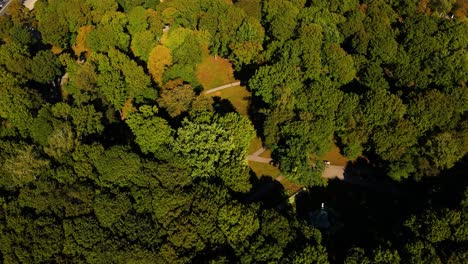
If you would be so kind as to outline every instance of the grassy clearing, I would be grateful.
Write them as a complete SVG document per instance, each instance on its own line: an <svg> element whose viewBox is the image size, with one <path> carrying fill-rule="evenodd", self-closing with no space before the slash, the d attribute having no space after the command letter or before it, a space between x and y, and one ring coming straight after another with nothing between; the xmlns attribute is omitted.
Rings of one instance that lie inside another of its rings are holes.
<svg viewBox="0 0 468 264"><path fill-rule="evenodd" d="M267 149L259 155L260 157L267 158L271 158L271 150Z"/></svg>
<svg viewBox="0 0 468 264"><path fill-rule="evenodd" d="M196 74L198 80L205 90L211 89L220 86L231 83L236 81L234 77L234 72L231 63L227 60L219 57L218 56L216 60L213 56L208 56L203 59L201 63L197 65Z"/></svg>
<svg viewBox="0 0 468 264"><path fill-rule="evenodd" d="M235 80L232 74L232 65L226 60L219 58L215 61L213 57L206 57L201 64L197 65L197 78L203 86L205 90L234 82ZM211 96L215 96L229 100L239 114L248 116L248 109L250 102L251 94L244 86L235 86L216 92L210 94ZM259 179L264 176L276 179L281 173L278 167L268 164L251 161L248 161L249 166ZM280 182L283 186L287 194L292 194L303 187L284 178ZM251 155L263 146L262 142L260 137L256 137L251 142L248 153ZM258 156L265 158L271 158L271 150L266 150Z"/></svg>
<svg viewBox="0 0 468 264"><path fill-rule="evenodd" d="M263 147L263 145L260 137L255 137L251 142L248 154L251 155L258 150ZM271 150L268 149L266 150L260 154L259 153L259 157L266 158L271 158Z"/></svg>
<svg viewBox="0 0 468 264"><path fill-rule="evenodd" d="M57 46L52 46L51 50L53 54L58 55L61 53L62 53L63 49Z"/></svg>
<svg viewBox="0 0 468 264"><path fill-rule="evenodd" d="M260 138L261 137L257 137L255 138L251 141L249 149L248 154L251 155L255 152L262 147L262 142Z"/></svg>
<svg viewBox="0 0 468 264"><path fill-rule="evenodd" d="M282 184L285 191L288 196L292 195L297 192L304 187L301 185L296 184L293 182L288 180L288 179L285 178L281 180L281 184Z"/></svg>
<svg viewBox="0 0 468 264"><path fill-rule="evenodd" d="M248 115L248 108L250 103L251 93L243 86L234 86L236 87L232 87L216 92L212 93L209 95L221 97L222 99L226 99L230 101L231 103L235 108L238 113L244 115Z"/></svg>
<svg viewBox="0 0 468 264"><path fill-rule="evenodd" d="M252 170L256 175L259 179L260 178L263 176L269 176L273 178L274 179L280 175L280 170L276 167L272 165L264 163L255 162L253 161L248 161L249 165Z"/></svg>
<svg viewBox="0 0 468 264"><path fill-rule="evenodd" d="M261 163L257 162L249 161L249 166L259 179L263 176L267 177L271 177L272 179L276 179L279 175L280 177L280 172L279 168L269 164ZM283 177L282 177L277 181L283 186L284 190L288 196L293 194L300 190L303 186L296 184L293 182Z"/></svg>
<svg viewBox="0 0 468 264"><path fill-rule="evenodd" d="M344 156L340 153L340 149L337 147L335 143L333 143L331 150L324 155L321 159L331 161L329 162L333 165L345 166L349 160L348 158Z"/></svg>

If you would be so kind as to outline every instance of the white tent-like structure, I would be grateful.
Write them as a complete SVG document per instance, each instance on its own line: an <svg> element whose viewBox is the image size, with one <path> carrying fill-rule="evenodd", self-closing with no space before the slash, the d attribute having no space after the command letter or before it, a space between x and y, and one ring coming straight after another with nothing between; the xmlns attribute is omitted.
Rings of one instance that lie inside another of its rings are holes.
<svg viewBox="0 0 468 264"><path fill-rule="evenodd" d="M33 10L34 9L34 5L37 0L25 0L23 3L23 5L29 9L29 10Z"/></svg>

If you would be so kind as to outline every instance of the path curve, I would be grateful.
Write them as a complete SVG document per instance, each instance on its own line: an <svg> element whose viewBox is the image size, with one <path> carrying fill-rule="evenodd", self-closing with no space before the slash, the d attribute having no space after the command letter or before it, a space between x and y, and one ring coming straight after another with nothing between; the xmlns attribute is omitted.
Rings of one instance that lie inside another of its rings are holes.
<svg viewBox="0 0 468 264"><path fill-rule="evenodd" d="M322 177L329 180L336 179L351 184L364 186L370 188L375 191L384 192L399 193L395 186L376 183L371 182L367 181L359 176L357 177L345 177L345 172L346 166L327 165L326 166L323 172ZM284 176L280 174L269 183L261 187L247 199L253 201L261 197L266 193L273 188L275 182L281 183L285 178ZM257 162L270 164L272 160L271 158L265 158L258 156L262 153L267 149L263 147L256 151L251 155L247 155L247 160ZM297 192L292 195L293 197Z"/></svg>
<svg viewBox="0 0 468 264"><path fill-rule="evenodd" d="M330 179L334 179L336 178L340 180L345 180L344 174L345 170L345 166L327 165L323 172L322 177L325 178ZM273 160L270 158L266 158L258 156L263 153L266 149L267 148L262 147L256 151L252 154L247 156L247 160L257 162L270 164Z"/></svg>
<svg viewBox="0 0 468 264"><path fill-rule="evenodd" d="M270 164L272 161L272 159L270 158L266 158L258 156L267 150L265 149L267 148L262 147L250 155L247 156L247 160L249 161L253 161L257 162Z"/></svg>
<svg viewBox="0 0 468 264"><path fill-rule="evenodd" d="M239 86L241 84L240 80L239 82L235 82L228 84L222 86L216 87L212 89L205 91L205 94L209 94L215 92L228 88L236 86Z"/></svg>
<svg viewBox="0 0 468 264"><path fill-rule="evenodd" d="M255 152L250 155L252 156L258 156L267 150L266 149L265 147L264 147L262 147L256 151Z"/></svg>

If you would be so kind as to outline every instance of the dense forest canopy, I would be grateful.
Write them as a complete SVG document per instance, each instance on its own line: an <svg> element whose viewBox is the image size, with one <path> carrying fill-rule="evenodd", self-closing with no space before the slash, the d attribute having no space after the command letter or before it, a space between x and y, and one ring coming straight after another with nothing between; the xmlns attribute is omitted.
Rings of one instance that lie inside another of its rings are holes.
<svg viewBox="0 0 468 264"><path fill-rule="evenodd" d="M5 263L410 263L466 263L468 259L468 192L466 179L468 168L468 54L467 2L460 0L59 0L38 0L31 11L18 0L12 0L0 20L0 259ZM227 100L207 94L206 74L223 75L213 63L231 66L231 74L252 92L246 116ZM294 203L287 203L288 193L279 187L265 195L267 189L280 183L254 173L247 160L252 143L258 137L269 152L282 177L304 188ZM362 185L323 179L322 174L328 167L323 157L336 145L350 167L365 163L371 173ZM323 228L314 221L317 212L327 212L333 228ZM330 200L330 206L319 211L318 203Z"/></svg>

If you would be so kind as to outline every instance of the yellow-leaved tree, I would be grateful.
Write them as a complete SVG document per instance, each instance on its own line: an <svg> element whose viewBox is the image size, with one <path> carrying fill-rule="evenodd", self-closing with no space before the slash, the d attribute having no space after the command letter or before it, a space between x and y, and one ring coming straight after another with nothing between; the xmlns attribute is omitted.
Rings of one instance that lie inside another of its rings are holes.
<svg viewBox="0 0 468 264"><path fill-rule="evenodd" d="M155 82L162 86L162 80L163 74L167 67L173 64L171 52L170 49L165 46L161 45L156 45L158 46L154 47L149 56L147 67Z"/></svg>
<svg viewBox="0 0 468 264"><path fill-rule="evenodd" d="M91 32L93 30L94 26L90 25L89 25L79 28L78 33L76 39L76 44L72 46L73 51L74 51L76 56L79 56L81 53L90 51L89 47L86 43L86 39L90 31Z"/></svg>

